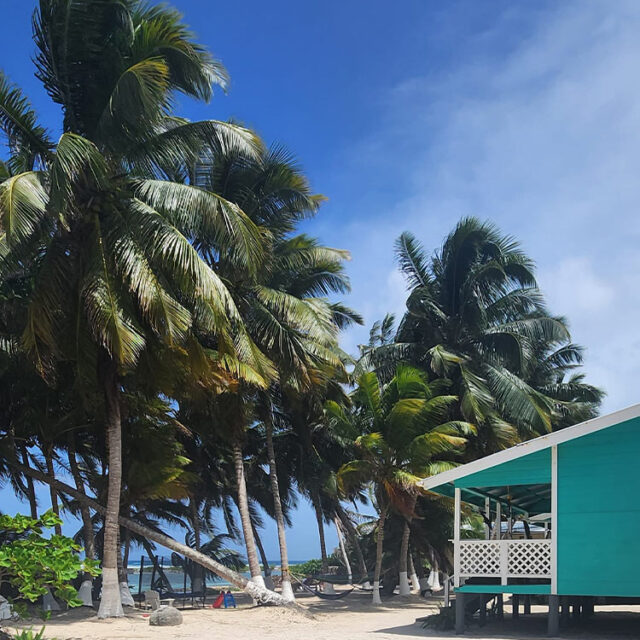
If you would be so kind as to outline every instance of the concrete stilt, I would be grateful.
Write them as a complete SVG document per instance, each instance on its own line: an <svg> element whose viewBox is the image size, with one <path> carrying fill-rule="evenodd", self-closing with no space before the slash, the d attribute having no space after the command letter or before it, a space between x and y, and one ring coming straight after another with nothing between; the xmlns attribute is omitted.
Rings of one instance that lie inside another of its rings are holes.
<svg viewBox="0 0 640 640"><path fill-rule="evenodd" d="M560 600L561 602L561 627L566 628L569 624L570 619L570 615L569 598L566 596L561 596Z"/></svg>
<svg viewBox="0 0 640 640"><path fill-rule="evenodd" d="M465 594L460 592L456 592L455 609L455 633L458 635L463 635L465 630Z"/></svg>
<svg viewBox="0 0 640 640"><path fill-rule="evenodd" d="M552 637L557 636L559 632L559 597L556 595L550 595L549 598L548 625L548 635Z"/></svg>

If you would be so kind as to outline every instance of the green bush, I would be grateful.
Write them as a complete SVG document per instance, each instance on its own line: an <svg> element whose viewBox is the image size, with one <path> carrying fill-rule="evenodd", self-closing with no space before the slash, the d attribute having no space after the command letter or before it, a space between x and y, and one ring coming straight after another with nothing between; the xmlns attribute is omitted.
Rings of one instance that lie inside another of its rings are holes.
<svg viewBox="0 0 640 640"><path fill-rule="evenodd" d="M0 548L0 587L5 580L13 585L24 599L33 602L46 593L48 589L70 606L79 606L83 603L77 597L77 591L69 584L81 571L96 576L101 572L94 560L81 560L78 554L83 549L66 536L53 535L48 538L43 537L43 529L52 528L61 523L61 519L52 511L48 511L39 518L35 519L19 514L13 517L5 515L0 517L0 535L4 541Z"/></svg>
<svg viewBox="0 0 640 640"><path fill-rule="evenodd" d="M290 566L291 573L297 576L311 576L320 574L322 567L322 563L321 559L313 559L308 561L301 564L295 565Z"/></svg>

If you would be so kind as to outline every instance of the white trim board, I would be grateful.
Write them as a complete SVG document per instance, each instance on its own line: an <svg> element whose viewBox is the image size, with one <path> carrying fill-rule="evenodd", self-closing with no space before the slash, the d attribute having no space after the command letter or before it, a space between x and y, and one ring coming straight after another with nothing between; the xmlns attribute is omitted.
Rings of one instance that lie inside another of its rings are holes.
<svg viewBox="0 0 640 640"><path fill-rule="evenodd" d="M608 428L640 416L640 404L636 404L627 408L574 425L553 433L546 434L491 455L471 462L451 470L420 480L418 485L427 490L446 484L467 476L544 449Z"/></svg>

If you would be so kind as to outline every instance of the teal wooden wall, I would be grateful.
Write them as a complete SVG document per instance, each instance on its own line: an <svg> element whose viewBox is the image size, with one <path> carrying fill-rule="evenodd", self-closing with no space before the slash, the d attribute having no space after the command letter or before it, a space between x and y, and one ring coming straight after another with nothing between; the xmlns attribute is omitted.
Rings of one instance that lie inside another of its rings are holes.
<svg viewBox="0 0 640 640"><path fill-rule="evenodd" d="M558 593L568 595L640 596L640 417L571 441L558 446Z"/></svg>

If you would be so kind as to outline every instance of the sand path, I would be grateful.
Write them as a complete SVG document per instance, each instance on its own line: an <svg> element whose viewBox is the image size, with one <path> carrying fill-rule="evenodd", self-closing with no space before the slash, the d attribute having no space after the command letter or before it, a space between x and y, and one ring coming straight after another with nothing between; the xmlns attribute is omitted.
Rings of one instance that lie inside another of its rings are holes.
<svg viewBox="0 0 640 640"><path fill-rule="evenodd" d="M393 598L381 607L370 606L368 595L354 592L345 599L327 602L312 596L302 597L298 600L306 610L306 614L272 607L252 607L249 601L240 596L238 609L223 610L199 609L183 611L184 623L176 627L149 627L148 618L135 609L122 619L100 621L87 609L74 610L57 614L46 623L45 638L63 640L145 640L259 640L269 638L284 640L403 640L417 639L449 640L455 637L452 633L424 629L415 623L415 619L437 611L437 603L414 597L407 599ZM640 638L640 607L626 607L624 613L611 608L606 612L599 612L586 627L571 629L564 636L584 640L602 640ZM534 608L534 614L516 622L508 620L503 624L493 623L482 629L473 626L466 636L479 640L494 640L500 638L539 640L546 639L544 608ZM32 620L34 628L39 629L42 623Z"/></svg>

